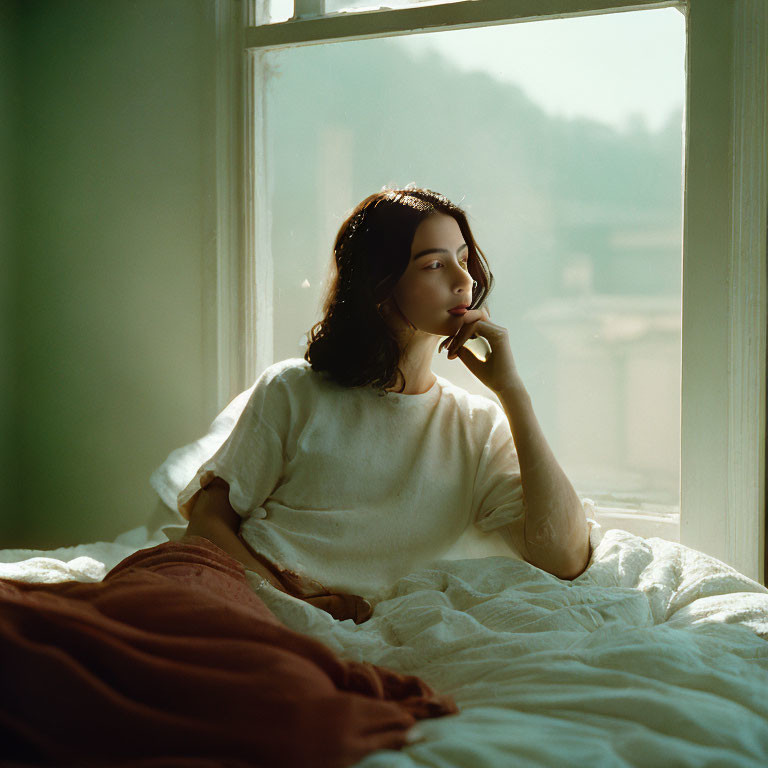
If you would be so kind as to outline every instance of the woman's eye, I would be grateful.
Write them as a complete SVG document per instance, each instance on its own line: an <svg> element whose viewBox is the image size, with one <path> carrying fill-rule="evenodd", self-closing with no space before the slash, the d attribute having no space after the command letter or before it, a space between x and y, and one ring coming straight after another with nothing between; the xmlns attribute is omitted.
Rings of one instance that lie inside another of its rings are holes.
<svg viewBox="0 0 768 768"><path fill-rule="evenodd" d="M435 267L435 265L441 266L443 265L439 262L437 261L432 263L426 268L429 270L435 271L431 268ZM469 261L465 260L460 262L462 266L466 269L468 269L468 262Z"/></svg>

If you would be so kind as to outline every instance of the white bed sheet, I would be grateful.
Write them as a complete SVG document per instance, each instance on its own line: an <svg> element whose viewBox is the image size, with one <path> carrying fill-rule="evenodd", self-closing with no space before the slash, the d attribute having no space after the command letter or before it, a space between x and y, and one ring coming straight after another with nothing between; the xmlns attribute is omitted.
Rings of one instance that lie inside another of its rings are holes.
<svg viewBox="0 0 768 768"><path fill-rule="evenodd" d="M618 529L604 531L588 570L572 583L560 580L517 559L498 556L475 559L440 560L398 581L390 595L376 605L374 617L363 625L336 621L325 613L283 593L249 571L249 583L285 625L321 640L345 658L364 660L423 678L438 691L452 694L461 711L458 715L423 721L414 728L414 742L401 752L379 751L359 762L356 768L494 768L528 766L624 766L759 767L768 766L768 589L719 561L685 546L657 538L644 539ZM161 533L142 527L124 533L115 540L50 551L0 550L0 577L33 581L99 581L111 567L136 550L167 540Z"/></svg>

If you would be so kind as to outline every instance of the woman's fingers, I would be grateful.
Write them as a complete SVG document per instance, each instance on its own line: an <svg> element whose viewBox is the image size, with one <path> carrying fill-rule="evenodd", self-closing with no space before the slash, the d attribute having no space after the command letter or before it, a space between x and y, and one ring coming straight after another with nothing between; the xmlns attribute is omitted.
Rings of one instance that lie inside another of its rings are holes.
<svg viewBox="0 0 768 768"><path fill-rule="evenodd" d="M290 594L301 599L307 596L314 596L328 594L326 587L317 581L284 569L280 569L280 580Z"/></svg>
<svg viewBox="0 0 768 768"><path fill-rule="evenodd" d="M340 621L352 618L357 625L369 619L373 613L373 609L370 603L359 595L343 593L337 593L329 595L303 598L304 601L330 614L335 619Z"/></svg>
<svg viewBox="0 0 768 768"><path fill-rule="evenodd" d="M476 336L476 325L480 322L489 320L489 315L486 309L482 307L477 310L469 310L462 318L463 324L459 331L451 338L446 340L448 352L448 358L452 359L457 355L458 351L468 339Z"/></svg>
<svg viewBox="0 0 768 768"><path fill-rule="evenodd" d="M357 625L367 620L373 615L373 608L366 599L358 595L330 591L320 582L303 575L279 567L249 547L257 562L249 567L271 583L279 590L325 611L338 620L353 619Z"/></svg>

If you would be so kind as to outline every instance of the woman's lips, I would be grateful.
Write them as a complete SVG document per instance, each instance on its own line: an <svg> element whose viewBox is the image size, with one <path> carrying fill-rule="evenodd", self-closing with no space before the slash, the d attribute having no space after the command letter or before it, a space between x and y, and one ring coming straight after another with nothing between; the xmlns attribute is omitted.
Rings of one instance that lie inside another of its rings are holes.
<svg viewBox="0 0 768 768"><path fill-rule="evenodd" d="M452 309L447 311L450 313L459 316L459 315L463 315L467 312L467 308L456 308L458 309Z"/></svg>

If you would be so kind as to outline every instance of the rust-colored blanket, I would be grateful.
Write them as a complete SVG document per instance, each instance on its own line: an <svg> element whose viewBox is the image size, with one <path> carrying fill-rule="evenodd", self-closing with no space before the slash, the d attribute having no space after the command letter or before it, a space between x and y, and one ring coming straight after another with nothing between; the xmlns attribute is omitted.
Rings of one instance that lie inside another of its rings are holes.
<svg viewBox="0 0 768 768"><path fill-rule="evenodd" d="M136 552L113 568L100 583L32 584L0 578L0 750L5 760L55 766L239 766L337 768L352 765L376 749L400 749L407 744L407 733L416 720L459 712L451 696L437 695L423 680L367 663L344 660L320 642L284 627L248 586L243 566L207 539L196 537L185 542L169 542Z"/></svg>

